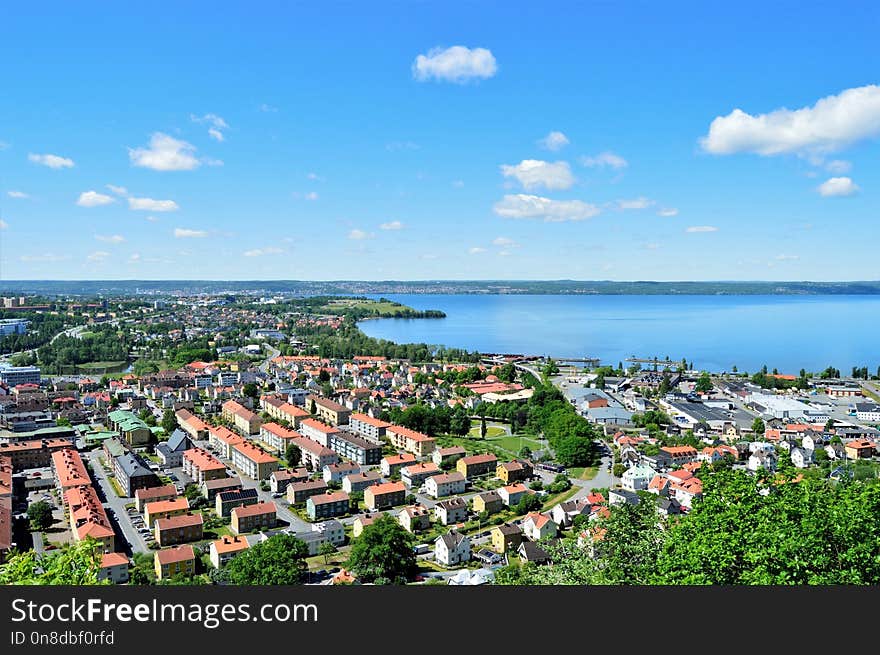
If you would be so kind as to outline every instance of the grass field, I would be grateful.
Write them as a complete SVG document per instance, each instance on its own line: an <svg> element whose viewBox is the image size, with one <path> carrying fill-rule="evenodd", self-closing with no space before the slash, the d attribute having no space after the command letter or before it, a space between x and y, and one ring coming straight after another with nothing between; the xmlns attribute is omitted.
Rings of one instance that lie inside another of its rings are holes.
<svg viewBox="0 0 880 655"><path fill-rule="evenodd" d="M487 438L491 438L505 435L506 431L502 428L497 426L487 426ZM479 424L475 427L471 428L469 435L473 437L481 437L481 430Z"/></svg>
<svg viewBox="0 0 880 655"><path fill-rule="evenodd" d="M100 361L77 365L80 370L92 370L98 372L119 372L119 370L124 369L127 365L127 361Z"/></svg>
<svg viewBox="0 0 880 655"><path fill-rule="evenodd" d="M598 471L598 467L586 467L582 468L572 468L568 470L569 477L573 479L584 480L590 480L594 478Z"/></svg>
<svg viewBox="0 0 880 655"><path fill-rule="evenodd" d="M483 439L479 437L463 437L447 435L440 435L438 439L438 445L444 447L456 445L464 447L468 453L483 452L489 451L504 459L511 459L518 456L521 447L526 446L534 451L544 447L541 443L529 437L507 436Z"/></svg>
<svg viewBox="0 0 880 655"><path fill-rule="evenodd" d="M330 301L324 308L328 311L337 310L341 308L361 309L369 311L377 316L388 315L392 315L400 310L409 308L402 305L391 302L384 302L365 300L350 300L338 299Z"/></svg>
<svg viewBox="0 0 880 655"><path fill-rule="evenodd" d="M498 446L511 453L517 456L522 447L527 447L534 451L543 448L542 444L535 440L524 436L522 437L510 435L498 438L488 438L487 441Z"/></svg>

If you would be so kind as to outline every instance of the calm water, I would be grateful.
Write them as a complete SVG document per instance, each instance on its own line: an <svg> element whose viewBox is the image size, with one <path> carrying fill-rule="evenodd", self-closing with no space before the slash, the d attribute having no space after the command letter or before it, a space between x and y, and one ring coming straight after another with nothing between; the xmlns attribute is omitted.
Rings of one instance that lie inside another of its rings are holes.
<svg viewBox="0 0 880 655"><path fill-rule="evenodd" d="M752 372L764 365L791 374L802 368L817 371L831 365L848 374L852 366L867 366L874 373L880 363L880 296L720 296L400 295L384 295L388 298L418 309L440 309L448 315L446 319L380 319L361 322L361 328L367 335L399 342L422 342L485 352L549 355L555 357L596 357L613 366L628 356L670 358L676 362L685 357L699 368L715 371L730 370L735 364L739 370Z"/></svg>

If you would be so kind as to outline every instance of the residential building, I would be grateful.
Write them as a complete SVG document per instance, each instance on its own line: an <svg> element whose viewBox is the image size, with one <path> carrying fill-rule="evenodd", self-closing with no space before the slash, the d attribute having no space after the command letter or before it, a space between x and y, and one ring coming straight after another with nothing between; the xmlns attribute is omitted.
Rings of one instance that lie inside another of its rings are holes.
<svg viewBox="0 0 880 655"><path fill-rule="evenodd" d="M180 409L175 412L176 419L181 430L187 433L191 440L197 441L208 439L208 425L203 421L187 409Z"/></svg>
<svg viewBox="0 0 880 655"><path fill-rule="evenodd" d="M222 538L212 542L209 547L209 558L213 566L219 570L238 554L248 549L249 544L246 538L241 536L223 536Z"/></svg>
<svg viewBox="0 0 880 655"><path fill-rule="evenodd" d="M181 515L187 513L190 509L189 502L186 497L180 497L170 500L163 500L147 502L144 506L144 519L147 526L152 529L156 520Z"/></svg>
<svg viewBox="0 0 880 655"><path fill-rule="evenodd" d="M39 385L41 380L41 371L39 367L33 366L4 366L0 368L0 382L4 383L11 388L23 384L34 384Z"/></svg>
<svg viewBox="0 0 880 655"><path fill-rule="evenodd" d="M137 489L134 494L136 509L138 513L143 513L145 508L145 504L149 502L173 500L177 497L177 493L175 487L169 484L156 487Z"/></svg>
<svg viewBox="0 0 880 655"><path fill-rule="evenodd" d="M698 453L696 449L690 446L666 446L660 448L657 457L662 464L667 467L679 466L691 462L696 461Z"/></svg>
<svg viewBox="0 0 880 655"><path fill-rule="evenodd" d="M194 448L184 452L182 456L183 472L199 485L208 480L212 480L227 477L226 466L206 450L201 448Z"/></svg>
<svg viewBox="0 0 880 655"><path fill-rule="evenodd" d="M498 553L504 554L511 551L516 551L523 539L523 533L521 528L514 524L503 524L492 528L490 533L493 550Z"/></svg>
<svg viewBox="0 0 880 655"><path fill-rule="evenodd" d="M382 515L381 513L372 514L367 514L357 516L352 523L352 535L355 539L362 533L364 529L373 523L375 519Z"/></svg>
<svg viewBox="0 0 880 655"><path fill-rule="evenodd" d="M621 484L623 488L629 491L634 491L647 490L650 482L657 473L654 469L646 465L638 465L629 468L621 475Z"/></svg>
<svg viewBox="0 0 880 655"><path fill-rule="evenodd" d="M327 483L322 480L313 480L287 484L287 499L290 504L296 504L305 503L310 496L325 493L328 489Z"/></svg>
<svg viewBox="0 0 880 655"><path fill-rule="evenodd" d="M466 455L466 450L460 446L451 446L453 447L439 448L432 453L432 460L436 465L441 467L447 463L453 463Z"/></svg>
<svg viewBox="0 0 880 655"><path fill-rule="evenodd" d="M260 502L256 488L239 488L218 492L215 497L214 508L217 515L221 517L230 516L232 509L243 506L254 505Z"/></svg>
<svg viewBox="0 0 880 655"><path fill-rule="evenodd" d="M117 433L120 438L130 446L137 446L146 445L150 441L152 433L149 426L142 420L130 411L124 410L117 410L109 413L107 419L110 429Z"/></svg>
<svg viewBox="0 0 880 655"><path fill-rule="evenodd" d="M308 517L313 520L321 518L326 518L345 515L350 511L350 498L347 492L340 491L311 495L306 502L306 509Z"/></svg>
<svg viewBox="0 0 880 655"><path fill-rule="evenodd" d="M298 429L299 425L302 420L310 417L310 414L302 408L296 405L276 399L278 401L265 402L263 406L264 409L273 419L287 421L294 429Z"/></svg>
<svg viewBox="0 0 880 655"><path fill-rule="evenodd" d="M311 410L314 404L314 413L325 422L335 425L341 425L348 424L351 413L350 409L342 405L331 400L313 395L309 395L306 400L306 407Z"/></svg>
<svg viewBox="0 0 880 655"><path fill-rule="evenodd" d="M339 433L340 430L317 419L309 418L301 421L299 428L300 433L305 437L327 448L330 448L330 437Z"/></svg>
<svg viewBox="0 0 880 655"><path fill-rule="evenodd" d="M640 501L638 494L634 492L623 489L613 489L609 491L609 505L621 505L625 504L638 505ZM670 491L674 485L678 483L678 479L672 479L670 485Z"/></svg>
<svg viewBox="0 0 880 655"><path fill-rule="evenodd" d="M580 499L565 501L554 506L551 511L551 517L557 525L564 528L572 525L574 520L578 516L584 516L588 517L592 512L593 505L585 498Z"/></svg>
<svg viewBox="0 0 880 655"><path fill-rule="evenodd" d="M386 429L392 424L372 417L362 413L351 413L348 422L349 427L364 438L376 442L381 442L382 437L386 435Z"/></svg>
<svg viewBox="0 0 880 655"><path fill-rule="evenodd" d="M408 466L417 462L415 455L407 452L402 454L397 454L384 457L381 461L380 468L383 476L390 477L399 473L404 466Z"/></svg>
<svg viewBox="0 0 880 655"><path fill-rule="evenodd" d="M339 463L329 464L323 467L323 480L328 483L337 482L341 483L345 476L352 474L358 474L361 470L360 465L354 462L337 462Z"/></svg>
<svg viewBox="0 0 880 655"><path fill-rule="evenodd" d="M406 488L402 482L386 482L388 483L376 484L366 487L364 491L364 504L366 508L372 511L380 510L390 508L404 503L406 495Z"/></svg>
<svg viewBox="0 0 880 655"><path fill-rule="evenodd" d="M531 512L523 519L522 524L523 535L533 541L557 536L557 524L547 515L536 512Z"/></svg>
<svg viewBox="0 0 880 655"><path fill-rule="evenodd" d="M398 514L398 519L402 527L412 534L430 527L430 511L426 507L417 504L402 508Z"/></svg>
<svg viewBox="0 0 880 655"><path fill-rule="evenodd" d="M497 491L489 491L474 496L473 501L473 508L474 512L492 514L501 511L505 504L501 497Z"/></svg>
<svg viewBox="0 0 880 655"><path fill-rule="evenodd" d="M312 531L322 536L324 540L338 547L344 544L346 539L345 534L345 529L342 523L334 519L330 519L322 522L311 524Z"/></svg>
<svg viewBox="0 0 880 655"><path fill-rule="evenodd" d="M260 439L267 448L274 452L282 455L286 453L287 447L294 442L295 439L303 437L300 433L286 428L276 423L263 423L260 428Z"/></svg>
<svg viewBox="0 0 880 655"><path fill-rule="evenodd" d="M186 513L180 515L156 519L153 528L154 534L157 544L161 547L182 543L201 540L203 535L203 517L201 513Z"/></svg>
<svg viewBox="0 0 880 655"><path fill-rule="evenodd" d="M228 400L222 404L222 417L226 420L232 422L239 431L245 435L249 435L258 434L262 421L258 415L234 400Z"/></svg>
<svg viewBox="0 0 880 655"><path fill-rule="evenodd" d="M154 568L157 580L168 579L178 575L192 576L195 572L195 554L192 545L180 545L156 551L154 555Z"/></svg>
<svg viewBox="0 0 880 655"><path fill-rule="evenodd" d="M860 422L869 423L880 423L880 405L873 403L856 403L855 406L856 417Z"/></svg>
<svg viewBox="0 0 880 655"><path fill-rule="evenodd" d="M430 461L426 461L406 466L400 469L400 474L401 480L409 489L417 489L430 477L442 474L442 470L437 465Z"/></svg>
<svg viewBox="0 0 880 655"><path fill-rule="evenodd" d="M339 431L329 435L329 448L344 458L354 461L362 465L371 465L378 464L382 457L382 445L371 442L361 437Z"/></svg>
<svg viewBox="0 0 880 655"><path fill-rule="evenodd" d="M374 470L369 470L347 475L343 478L342 487L345 492L350 494L359 491L364 491L367 487L380 483L382 478L379 472Z"/></svg>
<svg viewBox="0 0 880 655"><path fill-rule="evenodd" d="M550 562L550 555L539 545L531 541L523 541L517 549L517 553L522 563L528 563L540 565L546 564Z"/></svg>
<svg viewBox="0 0 880 655"><path fill-rule="evenodd" d="M64 505L68 510L70 529L76 542L91 538L101 543L103 552L107 553L115 551L115 533L94 487L90 485L67 487L62 496Z"/></svg>
<svg viewBox="0 0 880 655"><path fill-rule="evenodd" d="M267 480L273 471L279 469L279 459L267 453L250 442L243 442L233 447L232 462L235 469L241 474L255 480Z"/></svg>
<svg viewBox="0 0 880 655"><path fill-rule="evenodd" d="M161 482L156 474L152 471L142 457L132 452L127 453L113 459L113 466L114 476L127 497L133 497L136 490L159 486Z"/></svg>
<svg viewBox="0 0 880 655"><path fill-rule="evenodd" d="M426 493L434 498L439 498L455 494L464 493L466 486L466 480L464 475L456 470L451 473L436 475L427 478L425 482Z"/></svg>
<svg viewBox="0 0 880 655"><path fill-rule="evenodd" d="M181 429L177 429L172 434L168 440L157 445L156 448L156 454L159 458L161 463L168 467L178 467L182 466L182 456L185 451L194 448L195 445L187 433Z"/></svg>
<svg viewBox="0 0 880 655"><path fill-rule="evenodd" d="M436 538L435 543L435 561L445 566L452 566L467 563L471 557L470 538L465 535L453 530L446 534Z"/></svg>
<svg viewBox="0 0 880 655"><path fill-rule="evenodd" d="M456 470L462 474L465 478L469 479L496 472L497 465L497 457L493 454L488 453L486 454L474 455L461 458L456 463Z"/></svg>
<svg viewBox="0 0 880 655"><path fill-rule="evenodd" d="M386 435L389 439L394 447L412 453L418 457L424 457L430 455L435 447L435 440L427 435L398 425L392 425L386 428Z"/></svg>
<svg viewBox="0 0 880 655"><path fill-rule="evenodd" d="M239 534L250 532L257 529L270 528L275 526L277 519L277 512L275 503L271 502L264 502L255 504L237 507L233 508L231 512L231 519L230 528L234 533Z"/></svg>
<svg viewBox="0 0 880 655"><path fill-rule="evenodd" d="M273 471L269 478L269 482L270 488L273 493L285 493L288 485L293 482L299 482L308 480L309 476L308 471L303 467L295 469L280 469Z"/></svg>
<svg viewBox="0 0 880 655"><path fill-rule="evenodd" d="M808 468L813 462L813 450L808 450L803 448L793 447L790 452L791 463L797 468Z"/></svg>
<svg viewBox="0 0 880 655"><path fill-rule="evenodd" d="M109 552L102 555L101 563L98 575L98 582L108 581L114 584L123 584L129 581L129 569L131 562L127 556L118 552Z"/></svg>
<svg viewBox="0 0 880 655"><path fill-rule="evenodd" d="M466 520L468 512L468 505L466 499L459 497L444 500L436 503L434 509L435 517L444 525L452 525L462 523Z"/></svg>
<svg viewBox="0 0 880 655"><path fill-rule="evenodd" d="M202 495L210 502L214 502L217 494L224 491L228 491L242 488L242 484L240 478L236 477L228 477L226 478L219 478L211 480L205 480L200 486Z"/></svg>
<svg viewBox="0 0 880 655"><path fill-rule="evenodd" d="M875 443L868 439L855 439L845 443L844 448L846 456L850 459L864 459L873 457L875 450Z"/></svg>
<svg viewBox="0 0 880 655"><path fill-rule="evenodd" d="M232 450L234 446L244 442L244 438L223 426L209 426L208 433L209 446L216 452L226 459L231 459L232 455Z"/></svg>
<svg viewBox="0 0 880 655"><path fill-rule="evenodd" d="M529 489L521 483L514 484L499 488L497 492L503 504L507 507L515 507L525 495L531 493Z"/></svg>
<svg viewBox="0 0 880 655"><path fill-rule="evenodd" d="M299 439L294 439L293 444L300 450L301 456L301 461L310 471L322 471L325 465L337 463L340 460L338 454L326 447L310 439L304 437Z"/></svg>
<svg viewBox="0 0 880 655"><path fill-rule="evenodd" d="M495 476L507 484L521 481L525 481L531 478L534 474L533 467L531 463L525 460L515 460L508 462L498 462L496 467Z"/></svg>

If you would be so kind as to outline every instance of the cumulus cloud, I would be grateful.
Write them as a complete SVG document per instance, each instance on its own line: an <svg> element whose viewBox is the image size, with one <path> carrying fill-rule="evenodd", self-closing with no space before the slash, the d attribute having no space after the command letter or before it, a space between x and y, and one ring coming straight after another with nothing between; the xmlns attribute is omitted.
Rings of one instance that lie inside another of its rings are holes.
<svg viewBox="0 0 880 655"><path fill-rule="evenodd" d="M273 106L266 103L262 103L259 107L259 111L266 113L274 113L278 112L278 108Z"/></svg>
<svg viewBox="0 0 880 655"><path fill-rule="evenodd" d="M127 196L128 192L127 188L110 184L106 184L105 187L113 193L120 196Z"/></svg>
<svg viewBox="0 0 880 655"><path fill-rule="evenodd" d="M538 141L538 145L546 150L557 151L569 144L570 142L564 133L557 131L552 131Z"/></svg>
<svg viewBox="0 0 880 655"><path fill-rule="evenodd" d="M658 216L663 217L673 217L679 215L679 210L676 208L661 208L657 213Z"/></svg>
<svg viewBox="0 0 880 655"><path fill-rule="evenodd" d="M714 226L690 226L685 229L685 233L704 233L717 232L718 228Z"/></svg>
<svg viewBox="0 0 880 655"><path fill-rule="evenodd" d="M473 247L468 250L468 254L473 255L477 254L484 253L486 252L486 248L480 247Z"/></svg>
<svg viewBox="0 0 880 655"><path fill-rule="evenodd" d="M404 228L404 224L400 221L397 220L383 223L379 226L381 230L392 231L401 230Z"/></svg>
<svg viewBox="0 0 880 655"><path fill-rule="evenodd" d="M626 159L610 151L606 151L593 156L584 156L580 158L580 163L584 166L594 168L599 168L608 167L617 170L627 167L628 163Z"/></svg>
<svg viewBox="0 0 880 655"><path fill-rule="evenodd" d="M639 197L632 199L626 199L617 201L616 205L618 209L625 210L635 210L648 208L656 202L645 197Z"/></svg>
<svg viewBox="0 0 880 655"><path fill-rule="evenodd" d="M218 129L225 129L229 127L225 120L221 117L213 113L208 113L202 116L191 114L190 117L193 122L200 123L206 123Z"/></svg>
<svg viewBox="0 0 880 655"><path fill-rule="evenodd" d="M845 90L837 95L830 95L817 101L813 106L792 110L783 107L764 114L751 115L738 108L725 116L718 116L711 122L708 133L700 139L700 145L707 152L722 155L746 152L767 156L790 153L819 155L839 150L858 141L880 135L880 86L870 85Z"/></svg>
<svg viewBox="0 0 880 655"><path fill-rule="evenodd" d="M364 240L373 238L375 235L359 229L353 229L348 233L347 238L351 240Z"/></svg>
<svg viewBox="0 0 880 655"><path fill-rule="evenodd" d="M93 262L102 262L110 257L110 253L105 251L98 251L90 253L87 257L87 260Z"/></svg>
<svg viewBox="0 0 880 655"><path fill-rule="evenodd" d="M523 160L517 165L504 165L500 166L503 176L516 179L525 189L530 190L543 187L549 190L562 190L570 188L574 183L574 178L567 162L559 161L552 163L540 160Z"/></svg>
<svg viewBox="0 0 880 655"><path fill-rule="evenodd" d="M169 171L192 170L200 166L201 162L195 155L196 148L188 142L176 139L166 134L160 132L156 132L151 135L149 147L129 149L129 155L132 165L159 171Z"/></svg>
<svg viewBox="0 0 880 655"><path fill-rule="evenodd" d="M501 217L515 219L542 219L546 222L578 221L587 219L597 215L602 212L597 206L578 200L559 201L539 196L523 194L510 194L505 196L493 206L493 211Z"/></svg>
<svg viewBox="0 0 880 655"><path fill-rule="evenodd" d="M473 48L457 45L445 49L441 48L433 48L426 54L418 55L412 65L412 70L414 78L419 81L426 81L432 79L462 84L471 80L488 79L495 75L497 71L497 62L490 50L483 48Z"/></svg>
<svg viewBox="0 0 880 655"><path fill-rule="evenodd" d="M822 197L837 197L850 196L858 192L861 189L848 177L832 177L827 180L818 186L817 190Z"/></svg>
<svg viewBox="0 0 880 655"><path fill-rule="evenodd" d="M144 198L128 197L129 209L134 210L165 212L175 211L179 209L178 204L172 200L159 200L148 198Z"/></svg>
<svg viewBox="0 0 880 655"><path fill-rule="evenodd" d="M215 128L212 127L208 129L208 133L211 138L219 142L224 142L225 138L222 132Z"/></svg>
<svg viewBox="0 0 880 655"><path fill-rule="evenodd" d="M264 248L260 248L248 250L243 253L243 256L248 257L258 257L262 256L271 255L281 254L284 252L281 248L273 247L266 247Z"/></svg>
<svg viewBox="0 0 880 655"><path fill-rule="evenodd" d="M208 236L207 231L184 228L178 228L180 227L174 229L174 237L179 239L186 238L203 238Z"/></svg>
<svg viewBox="0 0 880 655"><path fill-rule="evenodd" d="M150 222L158 222L159 220L160 219L156 217L151 215L152 216L146 216L145 219L146 220Z"/></svg>
<svg viewBox="0 0 880 655"><path fill-rule="evenodd" d="M111 204L116 201L110 196L92 190L80 193L76 203L77 205L83 207L94 207Z"/></svg>
<svg viewBox="0 0 880 655"><path fill-rule="evenodd" d="M29 194L19 191L13 190L7 191L7 196L11 198L18 199L26 199L30 198Z"/></svg>
<svg viewBox="0 0 880 655"><path fill-rule="evenodd" d="M95 235L95 239L99 241L116 244L121 243L125 241L125 237L118 234L112 235Z"/></svg>
<svg viewBox="0 0 880 655"><path fill-rule="evenodd" d="M52 154L34 154L32 153L28 155L28 160L34 163L39 164L54 169L71 168L75 165L72 159L67 158Z"/></svg>

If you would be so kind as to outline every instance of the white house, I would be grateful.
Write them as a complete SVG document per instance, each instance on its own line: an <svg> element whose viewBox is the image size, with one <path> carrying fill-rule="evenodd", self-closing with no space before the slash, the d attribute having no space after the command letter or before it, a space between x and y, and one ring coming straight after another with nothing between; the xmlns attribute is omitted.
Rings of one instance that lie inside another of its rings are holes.
<svg viewBox="0 0 880 655"><path fill-rule="evenodd" d="M321 534L325 540L335 546L339 546L345 543L345 533L344 526L338 521L332 519L311 525L312 531Z"/></svg>
<svg viewBox="0 0 880 655"><path fill-rule="evenodd" d="M802 448L793 448L791 451L791 460L793 465L797 468L808 468L813 461L813 450L806 450Z"/></svg>
<svg viewBox="0 0 880 655"><path fill-rule="evenodd" d="M436 475L428 478L425 483L427 494L435 498L461 493L465 491L466 480L463 474L457 471L446 474Z"/></svg>
<svg viewBox="0 0 880 655"><path fill-rule="evenodd" d="M455 531L450 531L449 533L437 537L435 541L435 561L440 564L447 566L451 566L465 563L470 560L471 554L470 541L468 537Z"/></svg>
<svg viewBox="0 0 880 655"><path fill-rule="evenodd" d="M631 491L647 490L649 484L656 473L654 469L646 465L638 465L628 469L621 475L621 484L624 489Z"/></svg>
<svg viewBox="0 0 880 655"><path fill-rule="evenodd" d="M585 497L577 500L565 501L554 506L551 511L551 516L553 520L557 525L565 527L572 525L574 518L580 515L589 516L592 510L592 505Z"/></svg>
<svg viewBox="0 0 880 655"><path fill-rule="evenodd" d="M444 525L449 525L463 522L467 519L468 506L467 502L464 498L458 497L454 497L437 503L434 508L435 517Z"/></svg>
<svg viewBox="0 0 880 655"><path fill-rule="evenodd" d="M754 472L762 468L763 468L769 471L775 471L776 465L776 459L775 450L773 453L761 452L752 453L749 457L747 463L747 469Z"/></svg>
<svg viewBox="0 0 880 655"><path fill-rule="evenodd" d="M525 517L522 522L522 529L525 536L534 541L537 541L543 538L555 537L557 533L557 525L551 518L544 514L533 512Z"/></svg>

